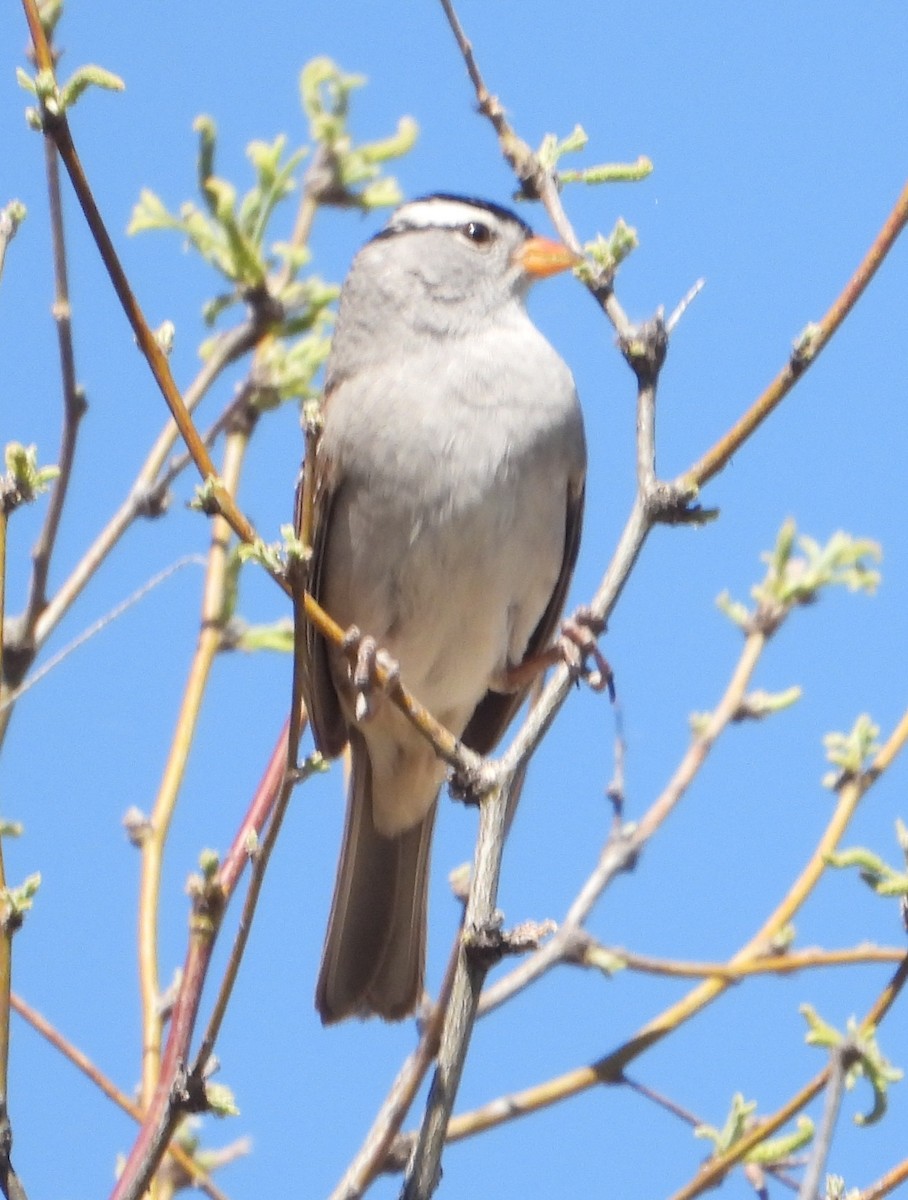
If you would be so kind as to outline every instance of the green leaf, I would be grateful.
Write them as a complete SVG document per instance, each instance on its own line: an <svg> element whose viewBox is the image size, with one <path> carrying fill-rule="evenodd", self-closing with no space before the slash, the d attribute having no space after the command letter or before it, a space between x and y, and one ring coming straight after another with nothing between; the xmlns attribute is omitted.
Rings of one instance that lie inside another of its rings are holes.
<svg viewBox="0 0 908 1200"><path fill-rule="evenodd" d="M193 121L193 130L199 134L199 146L197 160L197 175L199 192L209 207L209 211L214 215L214 201L207 189L208 181L213 178L217 137L217 128L213 119L203 113Z"/></svg>
<svg viewBox="0 0 908 1200"><path fill-rule="evenodd" d="M283 618L269 625L257 625L244 627L234 643L235 648L247 652L269 651L284 654L292 654L294 647L294 633L293 622L288 618Z"/></svg>
<svg viewBox="0 0 908 1200"><path fill-rule="evenodd" d="M17 442L11 442L6 445L4 454L7 473L5 477L0 478L0 503L8 514L22 504L32 502L49 489L50 485L59 476L59 468L55 466L39 466L37 460L37 447L33 444L27 447Z"/></svg>
<svg viewBox="0 0 908 1200"><path fill-rule="evenodd" d="M236 1103L234 1094L230 1088L222 1084L217 1084L206 1081L204 1085L206 1099L209 1111L214 1115L218 1117L238 1116L240 1111Z"/></svg>
<svg viewBox="0 0 908 1200"><path fill-rule="evenodd" d="M757 1106L755 1101L746 1102L741 1093L734 1093L729 1113L721 1130L706 1124L696 1125L693 1136L709 1140L713 1143L715 1154L722 1154L732 1147L746 1132Z"/></svg>
<svg viewBox="0 0 908 1200"><path fill-rule="evenodd" d="M558 172L558 181L561 185L576 183L595 185L606 183L639 182L649 176L654 170L652 161L647 156L640 156L634 163L605 163L582 169L571 169Z"/></svg>
<svg viewBox="0 0 908 1200"><path fill-rule="evenodd" d="M803 1004L800 1009L808 1023L807 1043L845 1054L845 1085L850 1091L860 1078L865 1078L873 1091L873 1105L869 1113L855 1115L854 1122L862 1126L870 1125L881 1119L887 1110L889 1085L903 1078L903 1072L891 1064L882 1053L876 1038L875 1028L862 1029L853 1017L848 1019L845 1035L820 1018L811 1005Z"/></svg>
<svg viewBox="0 0 908 1200"><path fill-rule="evenodd" d="M826 861L833 867L843 869L854 867L858 868L861 879L879 895L885 897L901 897L908 896L908 871L891 867L878 855L863 847L855 847L828 855ZM908 830L899 819L896 823L896 835L899 845L908 866Z"/></svg>
<svg viewBox="0 0 908 1200"><path fill-rule="evenodd" d="M831 732L825 735L823 739L827 759L837 770L824 776L823 785L834 789L847 779L855 777L862 773L868 763L879 751L878 737L880 730L867 714L861 714L849 733Z"/></svg>
<svg viewBox="0 0 908 1200"><path fill-rule="evenodd" d="M65 111L73 106L89 87L96 87L111 91L125 91L125 84L119 76L97 65L88 65L78 69L59 91L59 99L61 111Z"/></svg>
<svg viewBox="0 0 908 1200"><path fill-rule="evenodd" d="M37 95L37 87L35 78L30 75L21 67L16 67L16 77L19 87L33 95Z"/></svg>
<svg viewBox="0 0 908 1200"><path fill-rule="evenodd" d="M636 231L620 217L608 237L598 234L595 240L584 244L584 251L593 261L600 270L610 274L614 273L623 261L639 245ZM581 264L578 274L582 280L589 281L595 273L589 264Z"/></svg>
<svg viewBox="0 0 908 1200"><path fill-rule="evenodd" d="M797 1117L795 1130L760 1143L745 1155L745 1161L758 1164L767 1168L783 1164L812 1141L815 1131L814 1122L807 1116L802 1114Z"/></svg>
<svg viewBox="0 0 908 1200"><path fill-rule="evenodd" d="M36 872L30 875L17 887L0 888L0 910L2 910L2 923L6 932L10 934L14 933L22 926L26 913L31 910L34 898L42 882L41 874Z"/></svg>

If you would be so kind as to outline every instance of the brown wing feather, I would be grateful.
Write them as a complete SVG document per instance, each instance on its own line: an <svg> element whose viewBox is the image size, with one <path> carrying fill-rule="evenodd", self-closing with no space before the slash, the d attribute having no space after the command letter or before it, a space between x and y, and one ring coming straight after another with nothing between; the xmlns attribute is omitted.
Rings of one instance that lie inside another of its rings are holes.
<svg viewBox="0 0 908 1200"><path fill-rule="evenodd" d="M551 641L562 613L579 548L582 524L584 496L584 479L570 485L567 498L564 554L560 573L547 607L529 640L525 653L526 659L545 650ZM498 742L526 696L527 687L513 693L487 692L476 708L462 736L465 745L482 755L488 754Z"/></svg>
<svg viewBox="0 0 908 1200"><path fill-rule="evenodd" d="M347 741L347 727L330 671L327 643L311 622L305 621L303 630L296 633L304 638L303 694L316 746L325 757L334 757L341 753ZM312 530L312 551L307 588L315 600L321 604L323 566L331 513L338 489L325 456L316 453ZM299 485L296 521L298 534L300 522L299 499L303 488ZM325 403L329 397L326 389Z"/></svg>

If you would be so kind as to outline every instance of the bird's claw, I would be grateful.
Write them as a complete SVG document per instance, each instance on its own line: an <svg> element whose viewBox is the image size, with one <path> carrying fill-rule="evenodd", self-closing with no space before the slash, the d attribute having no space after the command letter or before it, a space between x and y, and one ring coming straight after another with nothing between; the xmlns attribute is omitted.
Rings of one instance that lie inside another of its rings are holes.
<svg viewBox="0 0 908 1200"><path fill-rule="evenodd" d="M559 644L560 651L567 666L579 678L583 678L592 691L601 692L607 690L611 700L615 700L614 673L598 646L597 639L605 630L607 622L593 614L589 608L583 606L563 622ZM592 667L587 661L592 660Z"/></svg>
<svg viewBox="0 0 908 1200"><path fill-rule="evenodd" d="M375 711L374 699L376 691L388 692L396 686L400 678L400 665L384 650L379 647L373 637L364 634L355 626L351 626L344 636L340 647L351 663L351 678L354 696L354 715L357 722L364 722L371 718Z"/></svg>

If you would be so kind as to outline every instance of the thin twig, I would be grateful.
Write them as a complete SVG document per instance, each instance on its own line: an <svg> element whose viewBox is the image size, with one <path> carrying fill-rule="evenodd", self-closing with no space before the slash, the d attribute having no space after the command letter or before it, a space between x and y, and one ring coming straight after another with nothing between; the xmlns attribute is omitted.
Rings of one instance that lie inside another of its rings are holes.
<svg viewBox="0 0 908 1200"><path fill-rule="evenodd" d="M481 1011L484 1015L496 1008L560 962L572 958L584 925L593 907L607 886L634 861L680 801L700 771L717 739L732 720L747 690L765 645L765 635L753 632L745 641L741 655L723 694L706 725L693 740L668 784L638 823L630 829L619 828L609 836L593 872L588 877L555 934L538 950L487 989L482 996Z"/></svg>
<svg viewBox="0 0 908 1200"><path fill-rule="evenodd" d="M560 1102L600 1084L621 1082L626 1065L699 1012L731 986L731 980L711 977L651 1021L611 1053L589 1064L460 1116L452 1118L448 1130L448 1140L453 1141ZM761 957L811 894L862 798L908 741L908 710L866 771L841 783L837 806L812 855L780 904L751 939L729 961L734 966ZM672 1200L686 1200L719 1183L726 1172L760 1141L775 1132L825 1087L825 1071L777 1114L754 1128L762 1132L750 1132L726 1154L710 1160L696 1177L696 1190L679 1192ZM864 1027L874 1026L885 1015L908 977L908 958L904 958L891 981L864 1019Z"/></svg>
<svg viewBox="0 0 908 1200"><path fill-rule="evenodd" d="M873 1184L862 1190L859 1194L857 1200L881 1200L885 1197L894 1193L896 1189L908 1181L908 1158L905 1158Z"/></svg>
<svg viewBox="0 0 908 1200"><path fill-rule="evenodd" d="M21 697L57 668L66 658L111 624L158 586L184 567L191 565L204 565L205 560L200 555L190 554L177 560L150 578L130 595L90 625L59 651L50 658L37 670L28 675L23 683L0 702L0 712L19 701Z"/></svg>
<svg viewBox="0 0 908 1200"><path fill-rule="evenodd" d="M267 836L262 846L250 849L248 842L242 847L246 856L252 860L253 867L235 937L207 1026L194 1062L193 1073L204 1071L214 1049L236 980L251 930L268 860L273 849L284 811L279 805L279 800L271 802L274 815L267 826ZM286 777L287 750L279 740L277 754L273 757L266 775L266 787L268 792L279 799ZM220 875L223 885L227 889L231 887L233 864L240 861L230 854ZM318 763L311 763L295 773L293 785L302 782L319 769ZM291 744L289 730L282 737L288 748ZM299 741L298 725L295 742ZM239 848L238 838L234 844Z"/></svg>
<svg viewBox="0 0 908 1200"><path fill-rule="evenodd" d="M602 948L605 953L613 957L629 970L672 978L725 978L731 982L752 976L770 974L790 974L805 970L827 967L892 963L901 961L905 951L900 948L865 945L843 950L825 950L817 948L773 954L734 964L715 962L678 961L643 955L616 948Z"/></svg>
<svg viewBox="0 0 908 1200"><path fill-rule="evenodd" d="M450 999L459 953L459 934L449 960L438 998L422 1028L419 1043L403 1064L358 1153L351 1162L328 1200L358 1200L377 1175L388 1168L388 1158L391 1148L425 1075L438 1051L443 1021Z"/></svg>
<svg viewBox="0 0 908 1200"><path fill-rule="evenodd" d="M854 307L908 222L908 184L906 184L887 219L853 275L820 322L807 328L797 343L787 364L735 425L697 462L679 478L680 486L699 488L721 471L744 442L774 410L825 347Z"/></svg>
<svg viewBox="0 0 908 1200"><path fill-rule="evenodd" d="M138 1123L142 1123L143 1113L139 1105L123 1092L80 1050L74 1045L40 1013L15 993L11 993L12 1008L59 1052L81 1071L105 1095ZM214 1184L207 1172L180 1145L172 1144L169 1152L180 1167L200 1190L212 1200L227 1200L226 1194Z"/></svg>
<svg viewBox="0 0 908 1200"><path fill-rule="evenodd" d="M159 1082L113 1194L114 1200L138 1199L147 1187L188 1103L187 1096L193 1096L204 1107L203 1084L198 1075L191 1076L186 1066L190 1060L190 1045L204 985L221 921L246 864L250 861L250 848L259 839L282 793L287 792L287 730L285 726L231 848L214 880L210 881L202 897L197 897L180 987L174 1004L167 1041L161 1061Z"/></svg>
<svg viewBox="0 0 908 1200"><path fill-rule="evenodd" d="M467 939L481 941L494 937L495 904L508 808L508 783L483 796L481 804L479 827L470 891L464 921L464 939L459 948L451 998L445 1016L436 1068L428 1099L426 1112L402 1191L402 1200L425 1200L436 1189L440 1173L440 1162L451 1111L458 1089L472 1029L475 1022L481 987L492 960L467 943Z"/></svg>
<svg viewBox="0 0 908 1200"><path fill-rule="evenodd" d="M52 489L42 529L32 553L32 574L30 588L22 623L22 635L27 642L31 640L36 620L47 603L47 579L72 472L79 428L87 406L76 379L63 212L57 152L53 140L45 135L44 146L53 251L55 287L53 314L56 323L63 394L63 424L57 463L59 472Z"/></svg>
<svg viewBox="0 0 908 1200"><path fill-rule="evenodd" d="M831 1049L825 1093L824 1112L814 1140L798 1194L798 1200L817 1200L820 1194L820 1183L825 1170L844 1094L847 1070L855 1055L854 1043L847 1041Z"/></svg>
<svg viewBox="0 0 908 1200"><path fill-rule="evenodd" d="M199 718L202 702L214 660L221 646L225 595L227 583L229 530L226 520L219 516L213 521L204 589L200 632L181 703L176 727L158 791L141 843L142 861L139 903L139 974L143 1024L142 1041L142 1103L147 1109L158 1086L160 1074L160 1050L163 1024L157 956L157 932L159 916L159 896L164 849ZM249 441L246 430L236 430L228 436L225 446L224 487L235 494Z"/></svg>
<svg viewBox="0 0 908 1200"><path fill-rule="evenodd" d="M727 1150L704 1163L692 1181L673 1195L669 1200L690 1200L716 1188L731 1169L759 1144L776 1133L821 1093L829 1080L830 1068L826 1067L773 1115L758 1122ZM859 1033L867 1033L878 1028L908 981L908 956L905 956L893 976L864 1017L859 1027Z"/></svg>

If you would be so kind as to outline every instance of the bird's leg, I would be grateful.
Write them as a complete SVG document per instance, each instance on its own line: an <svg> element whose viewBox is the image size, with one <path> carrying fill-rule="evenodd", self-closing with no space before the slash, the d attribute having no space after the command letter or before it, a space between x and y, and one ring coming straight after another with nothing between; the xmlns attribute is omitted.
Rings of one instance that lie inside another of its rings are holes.
<svg viewBox="0 0 908 1200"><path fill-rule="evenodd" d="M398 662L385 651L379 647L372 636L364 634L355 625L348 628L341 644L341 650L349 660L354 696L354 714L357 722L364 722L374 715L375 710L374 699L376 691L389 692L400 680L400 668Z"/></svg>
<svg viewBox="0 0 908 1200"><path fill-rule="evenodd" d="M614 679L612 669L597 645L597 639L605 630L605 621L595 616L586 606L582 606L570 617L564 620L558 641L550 648L528 657L519 664L507 670L502 690L518 691L551 666L564 663L577 679L583 678L591 689L598 692L608 690L611 700L615 699ZM590 667L587 660L593 660Z"/></svg>

